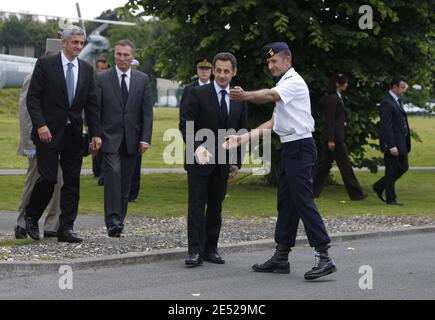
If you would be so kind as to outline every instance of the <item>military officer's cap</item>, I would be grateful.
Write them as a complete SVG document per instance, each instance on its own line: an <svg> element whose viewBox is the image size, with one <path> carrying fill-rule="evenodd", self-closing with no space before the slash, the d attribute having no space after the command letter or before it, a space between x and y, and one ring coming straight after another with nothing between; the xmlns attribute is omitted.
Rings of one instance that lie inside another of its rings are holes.
<svg viewBox="0 0 435 320"><path fill-rule="evenodd" d="M208 58L204 58L204 57L196 60L195 63L196 67L201 68L212 68L212 64Z"/></svg>
<svg viewBox="0 0 435 320"><path fill-rule="evenodd" d="M265 58L268 59L272 57L276 54L284 50L289 50L287 43L283 42L272 42L274 43L269 43L263 47L263 53Z"/></svg>

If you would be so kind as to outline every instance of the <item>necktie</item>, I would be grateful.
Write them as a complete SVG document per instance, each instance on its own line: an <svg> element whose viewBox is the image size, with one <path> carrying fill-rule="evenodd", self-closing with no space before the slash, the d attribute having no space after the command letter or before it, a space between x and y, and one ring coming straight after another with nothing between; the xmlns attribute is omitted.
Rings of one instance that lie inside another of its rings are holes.
<svg viewBox="0 0 435 320"><path fill-rule="evenodd" d="M74 77L72 69L74 65L70 62L67 64L66 81L67 89L69 106L71 107L74 99Z"/></svg>
<svg viewBox="0 0 435 320"><path fill-rule="evenodd" d="M222 114L224 118L225 127L227 125L228 117L228 110L226 100L225 98L227 93L226 90L221 90L220 93L221 93L221 97L220 106Z"/></svg>
<svg viewBox="0 0 435 320"><path fill-rule="evenodd" d="M121 91L122 99L125 107L126 103L127 105L128 96L128 92L126 83L125 78L127 76L126 74L122 74L121 77L122 77L121 84Z"/></svg>

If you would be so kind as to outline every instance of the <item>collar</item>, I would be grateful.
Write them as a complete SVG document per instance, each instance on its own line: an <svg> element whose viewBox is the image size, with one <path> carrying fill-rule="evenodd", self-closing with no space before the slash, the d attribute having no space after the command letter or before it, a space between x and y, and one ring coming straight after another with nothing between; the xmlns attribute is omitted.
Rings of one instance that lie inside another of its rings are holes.
<svg viewBox="0 0 435 320"><path fill-rule="evenodd" d="M70 61L68 59L65 55L63 51L61 52L61 56L62 66L64 66L64 68L67 64L71 62L74 66L78 68L78 58L76 57L75 56L74 60Z"/></svg>
<svg viewBox="0 0 435 320"><path fill-rule="evenodd" d="M228 93L227 94L229 93L229 86L230 88L229 83L225 88L221 88L215 81L213 81L214 87L217 94L220 94L221 91L224 90Z"/></svg>
<svg viewBox="0 0 435 320"><path fill-rule="evenodd" d="M292 67L290 67L289 70L286 71L281 77L277 83L278 84L279 84L283 81L292 77L296 72L294 68Z"/></svg>
<svg viewBox="0 0 435 320"><path fill-rule="evenodd" d="M398 99L401 98L397 96L394 92L390 90L389 93L396 101L398 104Z"/></svg>
<svg viewBox="0 0 435 320"><path fill-rule="evenodd" d="M127 78L131 78L131 68L130 68L125 72L121 71L115 64L115 68L117 73L118 78L122 78L121 77L122 74L126 74L127 76Z"/></svg>
<svg viewBox="0 0 435 320"><path fill-rule="evenodd" d="M206 85L204 84L209 84L210 82L210 80L209 80L206 82L205 83L203 82L199 79L198 78L198 82L199 86Z"/></svg>
<svg viewBox="0 0 435 320"><path fill-rule="evenodd" d="M338 91L336 91L336 92L340 99L341 98L342 100L342 96L340 92Z"/></svg>

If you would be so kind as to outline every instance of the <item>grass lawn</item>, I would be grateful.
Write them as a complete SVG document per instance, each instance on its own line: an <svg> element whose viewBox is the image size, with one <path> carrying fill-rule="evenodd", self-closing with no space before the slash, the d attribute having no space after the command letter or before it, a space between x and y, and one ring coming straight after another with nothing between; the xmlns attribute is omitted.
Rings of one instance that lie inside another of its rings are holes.
<svg viewBox="0 0 435 320"><path fill-rule="evenodd" d="M406 205L402 207L394 206L388 206L382 203L371 190L370 185L380 177L382 173L374 174L366 172L358 172L357 176L364 190L369 193L369 198L363 201L349 201L343 185L331 186L327 187L316 202L322 215L328 217L362 215L412 215L431 216L435 217L435 171L410 171L405 174L396 185L399 200ZM146 216L185 216L187 212L187 183L185 175L177 174L156 174L142 176L139 202L129 205L129 215ZM235 217L276 217L276 188L262 185L258 177L251 177L229 183L227 198L224 202L224 215ZM81 198L79 212L83 214L103 214L103 187L96 187L96 180L91 177L82 177L81 184ZM0 211L16 211L19 205L20 196L24 182L25 177L12 176L0 176ZM341 183L340 175L336 171L335 176L337 181Z"/></svg>
<svg viewBox="0 0 435 320"><path fill-rule="evenodd" d="M18 89L2 89L0 92L0 151L0 169L4 169L27 168L27 161L24 157L16 156L16 151L19 139L18 114ZM142 168L169 167L182 167L182 165L169 165L165 164L162 158L163 151L172 141L163 141L163 134L168 129L178 129L178 108L156 108L154 111L154 119L152 143L152 147L147 151L143 157ZM412 150L410 154L409 161L411 166L435 166L435 117L409 117L410 127L418 133L423 142L412 141ZM376 156L380 157L382 153L367 146L368 157ZM91 168L91 161L90 157L85 157L83 168Z"/></svg>

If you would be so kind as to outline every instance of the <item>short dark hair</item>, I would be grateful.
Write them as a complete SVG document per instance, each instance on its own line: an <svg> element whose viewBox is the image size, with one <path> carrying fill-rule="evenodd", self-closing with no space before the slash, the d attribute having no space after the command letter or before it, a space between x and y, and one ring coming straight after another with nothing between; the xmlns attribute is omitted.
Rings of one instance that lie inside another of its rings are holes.
<svg viewBox="0 0 435 320"><path fill-rule="evenodd" d="M214 69L217 60L224 61L230 61L233 69L233 71L237 69L237 61L234 55L228 52L221 52L217 54L216 54L213 60L213 67Z"/></svg>
<svg viewBox="0 0 435 320"><path fill-rule="evenodd" d="M399 86L400 82L402 81L406 83L407 83L407 81L404 76L400 75L395 75L392 79L390 83L390 88L393 88L394 85Z"/></svg>
<svg viewBox="0 0 435 320"><path fill-rule="evenodd" d="M134 43L129 40L125 39L121 40L120 40L116 43L115 47L119 45L120 46L130 46L132 49L134 54L135 50L136 52L136 48L134 44Z"/></svg>
<svg viewBox="0 0 435 320"><path fill-rule="evenodd" d="M108 61L104 59L99 59L97 60L96 60L95 64L97 65L99 63L103 63L108 64Z"/></svg>
<svg viewBox="0 0 435 320"><path fill-rule="evenodd" d="M348 80L347 76L341 73L338 73L333 76L330 79L328 87L328 92L331 93L335 93L337 89L336 87L336 83L342 85L349 81Z"/></svg>

